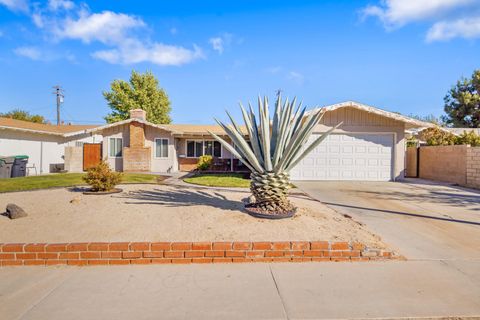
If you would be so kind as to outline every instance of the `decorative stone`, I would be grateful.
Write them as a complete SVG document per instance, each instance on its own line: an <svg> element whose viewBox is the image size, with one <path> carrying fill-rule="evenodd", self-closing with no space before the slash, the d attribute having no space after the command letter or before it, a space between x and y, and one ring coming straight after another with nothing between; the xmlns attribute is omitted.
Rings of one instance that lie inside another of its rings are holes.
<svg viewBox="0 0 480 320"><path fill-rule="evenodd" d="M28 216L27 215L27 214L22 208L15 204L11 204L13 203L9 204L8 204L6 208L6 215L11 219L16 219L20 218Z"/></svg>
<svg viewBox="0 0 480 320"><path fill-rule="evenodd" d="M81 199L81 197L79 196L74 197L71 201L70 199L70 203L75 204L76 204L80 203Z"/></svg>

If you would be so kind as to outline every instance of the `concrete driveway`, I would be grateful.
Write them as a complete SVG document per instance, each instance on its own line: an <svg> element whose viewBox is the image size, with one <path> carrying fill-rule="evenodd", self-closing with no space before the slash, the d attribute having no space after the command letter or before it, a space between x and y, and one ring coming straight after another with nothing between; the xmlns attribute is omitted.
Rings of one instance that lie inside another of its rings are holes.
<svg viewBox="0 0 480 320"><path fill-rule="evenodd" d="M358 221L365 224L375 233L379 235L396 250L410 260L415 259L423 260L428 259L448 260L469 259L480 259L480 192L416 179L412 179L404 182L294 182L298 187L313 197L341 213L346 214Z"/></svg>

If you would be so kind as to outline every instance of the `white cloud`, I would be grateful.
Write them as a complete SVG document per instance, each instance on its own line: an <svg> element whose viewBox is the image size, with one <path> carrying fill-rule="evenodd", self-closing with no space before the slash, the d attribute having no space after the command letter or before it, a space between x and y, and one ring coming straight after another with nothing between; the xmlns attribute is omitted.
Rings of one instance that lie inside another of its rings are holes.
<svg viewBox="0 0 480 320"><path fill-rule="evenodd" d="M295 82L300 85L303 84L304 80L304 78L303 74L300 73L295 71L290 71L288 74L287 78Z"/></svg>
<svg viewBox="0 0 480 320"><path fill-rule="evenodd" d="M39 28L43 28L44 26L44 19L42 15L43 14L37 13L33 13L31 17L34 24L36 26Z"/></svg>
<svg viewBox="0 0 480 320"><path fill-rule="evenodd" d="M120 42L127 37L128 32L133 29L146 26L142 19L140 19L126 14L116 13L109 11L105 11L101 13L94 13L92 14L84 10L82 10L78 19L66 18L60 26L54 32L58 38L63 39L63 38L76 39L83 41L85 43L89 43L93 41L99 41L105 44L119 43Z"/></svg>
<svg viewBox="0 0 480 320"><path fill-rule="evenodd" d="M270 67L266 69L267 72L273 74L277 74L281 71L282 71L283 68L280 66L272 66L274 67Z"/></svg>
<svg viewBox="0 0 480 320"><path fill-rule="evenodd" d="M428 42L449 40L458 37L470 39L480 37L480 17L471 17L473 18L468 18L451 21L443 21L435 23L428 31L426 38Z"/></svg>
<svg viewBox="0 0 480 320"><path fill-rule="evenodd" d="M209 43L211 44L213 50L217 51L220 55L221 54L223 53L226 47L227 47L231 44L233 37L233 35L229 33L223 33L222 35L217 37L213 37L209 39Z"/></svg>
<svg viewBox="0 0 480 320"><path fill-rule="evenodd" d="M0 5L2 5L6 6L9 10L19 12L28 12L29 10L29 4L27 0L0 0Z"/></svg>
<svg viewBox="0 0 480 320"><path fill-rule="evenodd" d="M139 41L131 39L133 40L128 41L116 48L112 49L96 51L91 55L95 58L114 64L133 64L145 62L149 62L159 65L163 65L178 66L189 63L193 61L204 57L201 49L194 45L192 50L180 46L168 45L156 42L149 44L145 44Z"/></svg>
<svg viewBox="0 0 480 320"><path fill-rule="evenodd" d="M17 48L13 50L16 55L30 59L36 61L52 61L56 60L63 59L67 60L71 62L76 62L76 57L72 54L68 52L66 53L62 53L57 51L53 51L46 49L41 49L37 47L31 46L23 46Z"/></svg>
<svg viewBox="0 0 480 320"><path fill-rule="evenodd" d="M86 44L97 42L102 44L106 47L94 52L90 55L97 59L116 64L132 64L146 62L162 65L168 65L179 66L204 57L202 50L194 44L191 49L183 46L166 44L158 41L152 41L147 37L143 37L139 31L143 31L147 26L141 18L131 15L109 11L105 11L97 13L92 13L86 4L76 5L70 0L49 0L47 7L41 7L37 2L32 6L33 12L28 14L37 28L43 29L49 38L59 41L66 39L78 40ZM75 62L75 58L72 54L60 55L53 51L41 52L38 48L26 46L15 49L17 55L27 57L34 60L66 59ZM175 34L176 29L170 31ZM0 0L4 2L13 0Z"/></svg>
<svg viewBox="0 0 480 320"><path fill-rule="evenodd" d="M67 0L49 0L48 2L48 6L50 10L54 11L61 10L70 10L74 8L75 6L74 2Z"/></svg>
<svg viewBox="0 0 480 320"><path fill-rule="evenodd" d="M14 53L20 56L30 58L28 59L35 60L42 60L42 55L41 51L37 48L33 47L29 47L25 46L27 47L19 47L14 50Z"/></svg>
<svg viewBox="0 0 480 320"><path fill-rule="evenodd" d="M421 1L417 0L383 0L379 6L372 5L368 6L362 10L364 17L372 16L377 17L382 21L387 28L398 27L410 22L433 18L437 18L445 14L454 9L456 9L478 2L477 0L425 0Z"/></svg>
<svg viewBox="0 0 480 320"><path fill-rule="evenodd" d="M178 32L177 28L173 27L171 28L169 29L171 30L169 30L172 35L176 35Z"/></svg>
<svg viewBox="0 0 480 320"><path fill-rule="evenodd" d="M362 17L365 18L372 16L380 19L387 30L401 27L409 23L414 22L426 21L432 23L427 33L426 38L428 42L443 40L447 40L459 37L464 38L473 38L480 37L479 25L480 17L480 0L425 0L421 1L417 0L381 0L380 5L371 5L361 9Z"/></svg>
<svg viewBox="0 0 480 320"><path fill-rule="evenodd" d="M217 51L220 54L222 54L224 50L223 43L223 39L220 37L209 38L209 42L212 46L213 50Z"/></svg>

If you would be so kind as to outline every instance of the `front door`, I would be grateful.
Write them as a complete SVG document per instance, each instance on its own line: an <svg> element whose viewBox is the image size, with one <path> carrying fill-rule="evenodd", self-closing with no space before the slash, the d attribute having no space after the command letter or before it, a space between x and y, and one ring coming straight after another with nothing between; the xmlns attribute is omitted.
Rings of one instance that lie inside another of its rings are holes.
<svg viewBox="0 0 480 320"><path fill-rule="evenodd" d="M100 143L85 143L83 146L83 170L86 171L86 170L95 166L99 164L102 158L102 144Z"/></svg>

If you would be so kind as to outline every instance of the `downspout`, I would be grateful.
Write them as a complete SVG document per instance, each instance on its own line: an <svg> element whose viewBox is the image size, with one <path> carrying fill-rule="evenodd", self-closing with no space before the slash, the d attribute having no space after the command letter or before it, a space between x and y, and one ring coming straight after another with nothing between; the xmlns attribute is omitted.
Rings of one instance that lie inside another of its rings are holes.
<svg viewBox="0 0 480 320"><path fill-rule="evenodd" d="M40 141L40 174L44 173L43 172L43 141Z"/></svg>

